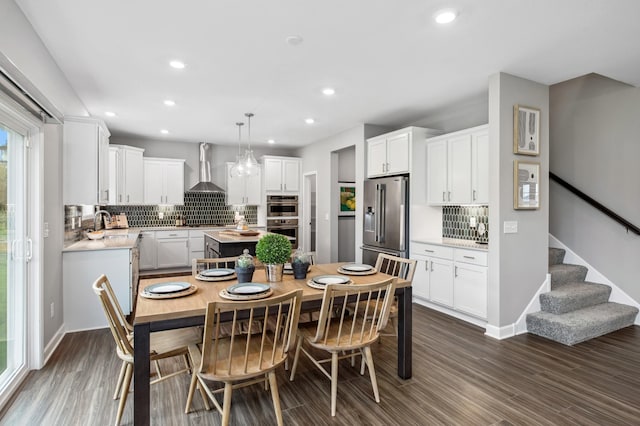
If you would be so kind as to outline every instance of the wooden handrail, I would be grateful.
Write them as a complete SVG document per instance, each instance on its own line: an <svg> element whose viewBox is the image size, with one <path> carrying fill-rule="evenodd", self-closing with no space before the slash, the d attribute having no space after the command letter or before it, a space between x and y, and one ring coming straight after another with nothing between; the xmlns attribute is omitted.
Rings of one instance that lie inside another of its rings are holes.
<svg viewBox="0 0 640 426"><path fill-rule="evenodd" d="M630 231L640 236L640 228L634 225L611 210L573 186L553 173L549 171L549 178L557 183L583 200L606 215L626 228L628 233Z"/></svg>

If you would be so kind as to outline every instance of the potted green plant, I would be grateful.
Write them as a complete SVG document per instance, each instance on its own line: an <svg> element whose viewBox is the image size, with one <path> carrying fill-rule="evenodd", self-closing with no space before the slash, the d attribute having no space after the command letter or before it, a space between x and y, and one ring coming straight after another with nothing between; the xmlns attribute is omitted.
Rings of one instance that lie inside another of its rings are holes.
<svg viewBox="0 0 640 426"><path fill-rule="evenodd" d="M235 265L235 270L238 282L240 283L251 282L253 274L255 270L255 265L252 257L249 253L249 249L244 249L242 255L237 258Z"/></svg>
<svg viewBox="0 0 640 426"><path fill-rule="evenodd" d="M305 279L310 265L310 260L308 254L304 252L300 247L293 254L291 263L293 274L295 279Z"/></svg>
<svg viewBox="0 0 640 426"><path fill-rule="evenodd" d="M273 282L282 280L284 263L291 257L291 244L289 240L285 235L270 233L263 236L256 244L256 256L265 266L266 279Z"/></svg>

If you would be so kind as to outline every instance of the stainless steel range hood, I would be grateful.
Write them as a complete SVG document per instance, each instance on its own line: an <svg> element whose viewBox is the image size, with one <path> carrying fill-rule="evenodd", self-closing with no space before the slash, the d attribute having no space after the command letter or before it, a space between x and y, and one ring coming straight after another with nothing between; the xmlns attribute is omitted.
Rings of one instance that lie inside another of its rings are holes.
<svg viewBox="0 0 640 426"><path fill-rule="evenodd" d="M210 161L208 160L207 153L210 148L210 145L206 143L199 143L199 182L187 191L189 192L220 193L225 193L225 190L211 182L211 170Z"/></svg>

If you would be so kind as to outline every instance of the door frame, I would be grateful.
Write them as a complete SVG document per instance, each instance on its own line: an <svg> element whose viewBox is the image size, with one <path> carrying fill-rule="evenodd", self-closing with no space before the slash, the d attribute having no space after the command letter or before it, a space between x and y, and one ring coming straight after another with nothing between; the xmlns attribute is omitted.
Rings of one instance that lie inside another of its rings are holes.
<svg viewBox="0 0 640 426"><path fill-rule="evenodd" d="M311 208L312 204L315 204L317 210L317 185L318 185L317 178L317 171L303 173L303 188L302 201L303 205L302 212L303 212L302 219L302 227L301 238L303 250L307 252L311 251L311 224L310 226L311 218ZM314 178L316 184L315 203L312 203L311 188L311 179ZM317 211L316 212L316 232L317 230ZM316 251L317 249L317 237L316 239Z"/></svg>

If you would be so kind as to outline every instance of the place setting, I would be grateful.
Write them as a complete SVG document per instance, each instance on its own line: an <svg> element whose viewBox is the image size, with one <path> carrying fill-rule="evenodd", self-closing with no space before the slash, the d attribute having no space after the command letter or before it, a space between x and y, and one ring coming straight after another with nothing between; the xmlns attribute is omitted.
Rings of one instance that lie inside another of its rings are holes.
<svg viewBox="0 0 640 426"><path fill-rule="evenodd" d="M224 281L236 279L236 274L234 269L228 268L213 268L201 271L196 275L195 279L202 281L207 281L211 282Z"/></svg>
<svg viewBox="0 0 640 426"><path fill-rule="evenodd" d="M141 291L140 296L149 299L163 299L178 298L192 294L197 291L197 287L187 282L166 282L164 283L159 283L150 285L146 287Z"/></svg>
<svg viewBox="0 0 640 426"><path fill-rule="evenodd" d="M351 279L347 277L339 275L322 275L311 278L307 282L307 286L318 289L323 290L327 284L351 284L353 283Z"/></svg>
<svg viewBox="0 0 640 426"><path fill-rule="evenodd" d="M223 289L219 293L219 297L229 300L243 301L252 300L257 300L269 297L273 294L273 290L269 284L261 283L248 282L246 283L241 283L235 284Z"/></svg>
<svg viewBox="0 0 640 426"><path fill-rule="evenodd" d="M363 276L364 275L372 275L377 273L377 270L373 266L365 264L353 263L349 263L341 266L337 268L337 272L347 275Z"/></svg>

